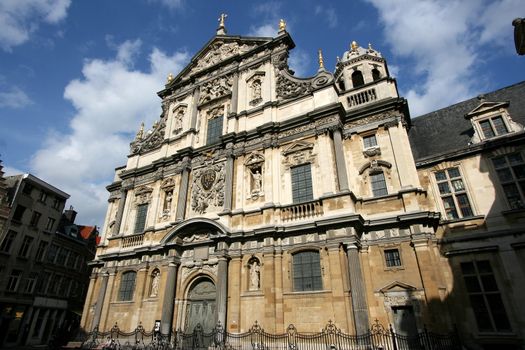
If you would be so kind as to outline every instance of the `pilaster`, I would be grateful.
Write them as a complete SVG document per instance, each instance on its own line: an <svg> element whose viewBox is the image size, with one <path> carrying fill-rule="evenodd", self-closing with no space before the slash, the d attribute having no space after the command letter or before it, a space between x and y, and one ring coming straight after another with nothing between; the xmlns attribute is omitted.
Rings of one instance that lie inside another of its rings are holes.
<svg viewBox="0 0 525 350"><path fill-rule="evenodd" d="M181 179L177 203L176 217L176 221L180 221L184 219L185 215L187 198L189 183L189 174L190 170L187 165L188 159L186 158L182 161L186 163L181 174Z"/></svg>
<svg viewBox="0 0 525 350"><path fill-rule="evenodd" d="M348 179L347 175L346 164L344 156L342 140L341 132L339 128L337 128L332 131L333 139L334 153L335 157L337 174L339 187L339 191L344 191L349 190Z"/></svg>
<svg viewBox="0 0 525 350"><path fill-rule="evenodd" d="M98 326L100 326L101 315L103 306L105 299L107 287L108 283L109 275L106 271L102 276L101 280L101 284L99 288L99 291L94 314L93 321L91 326L91 330Z"/></svg>
<svg viewBox="0 0 525 350"><path fill-rule="evenodd" d="M112 233L114 235L119 235L123 216L123 214L126 202L127 194L127 189L121 189L120 196L115 220L115 224L113 228Z"/></svg>
<svg viewBox="0 0 525 350"><path fill-rule="evenodd" d="M368 307L367 309L365 286L359 258L358 246L354 243L347 244L347 251L349 272L354 320L357 335L361 335L368 332L369 326Z"/></svg>
<svg viewBox="0 0 525 350"><path fill-rule="evenodd" d="M177 277L178 263L170 262L168 266L168 271L166 285L164 290L164 294L162 307L161 322L161 334L169 334L172 329L173 316L174 312L175 297Z"/></svg>
<svg viewBox="0 0 525 350"><path fill-rule="evenodd" d="M229 290L228 317L228 323L226 329L230 332L240 332L241 312L241 302L240 298L241 288L241 279L242 259L240 255L231 257L229 264L228 292Z"/></svg>
<svg viewBox="0 0 525 350"><path fill-rule="evenodd" d="M218 264L218 269L217 276L218 274L217 293L217 320L223 327L226 323L227 302L228 298L227 292L228 282L228 261L226 257L220 257Z"/></svg>

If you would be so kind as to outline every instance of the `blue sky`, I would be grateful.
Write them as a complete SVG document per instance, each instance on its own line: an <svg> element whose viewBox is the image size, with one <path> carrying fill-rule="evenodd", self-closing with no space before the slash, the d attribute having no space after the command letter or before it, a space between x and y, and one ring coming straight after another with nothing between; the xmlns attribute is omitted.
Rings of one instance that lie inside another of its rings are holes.
<svg viewBox="0 0 525 350"><path fill-rule="evenodd" d="M408 99L412 117L521 81L525 79L525 58L517 55L514 50L512 19L525 15L525 5L522 0L478 1L404 0L321 1L129 0L1 0L0 6L0 157L9 174L30 172L70 194L69 204L79 211L78 223L102 225L108 198L105 186L111 182L114 168L125 163L130 143L141 121L150 126L160 113L160 101L155 93L162 88L169 71L176 74L215 33L219 13L228 13L226 24L229 35L275 36L279 19L284 18L296 46L290 57L290 64L299 76L312 76L317 69L317 49L322 48L327 68L333 70L337 56L341 56L353 39L364 46L369 42L387 59L391 73L396 77L401 95Z"/></svg>

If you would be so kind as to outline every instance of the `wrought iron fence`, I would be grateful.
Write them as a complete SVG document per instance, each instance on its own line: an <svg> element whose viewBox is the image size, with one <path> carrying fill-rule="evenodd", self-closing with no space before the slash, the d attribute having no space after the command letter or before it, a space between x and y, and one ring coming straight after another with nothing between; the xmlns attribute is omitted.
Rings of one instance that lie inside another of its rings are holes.
<svg viewBox="0 0 525 350"><path fill-rule="evenodd" d="M141 325L131 332L122 332L116 324L110 331L102 332L95 328L92 332L81 334L78 340L82 342L81 349L100 349L133 350L137 349L166 350L300 350L450 350L461 349L460 341L455 333L445 334L438 334L425 330L413 336L402 335L395 332L391 326L386 330L376 319L368 333L360 335L352 335L344 333L331 322L319 333L301 333L292 325L288 326L286 333L280 334L273 334L265 332L257 322L245 333L229 333L219 324L209 333L204 331L199 323L192 333L185 333L179 330L164 334L153 331L148 332Z"/></svg>

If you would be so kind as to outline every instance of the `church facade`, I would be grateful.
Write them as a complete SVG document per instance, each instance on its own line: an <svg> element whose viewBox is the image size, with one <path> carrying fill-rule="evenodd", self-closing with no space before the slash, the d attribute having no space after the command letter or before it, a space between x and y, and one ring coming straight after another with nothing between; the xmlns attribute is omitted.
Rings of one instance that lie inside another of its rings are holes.
<svg viewBox="0 0 525 350"><path fill-rule="evenodd" d="M301 332L318 332L330 320L345 333L364 334L375 320L384 325L392 324L399 333L412 334L424 328L447 333L456 325L476 339L480 334L472 307L457 319L451 309L453 291L470 301L468 292L458 293L462 266L477 277L485 265L460 265L476 252L461 234L467 227L474 241L478 230L492 231L492 248L499 232L514 226L513 233L505 236L505 249L519 250L523 223L518 203L510 211L511 221L501 214L493 231L486 223L487 203L473 204L469 214L462 195L468 191L457 182L469 171L476 172L476 160L461 166L459 174L453 170L464 156L477 158L475 151L440 155L412 150L431 141L429 124L419 127L417 138L409 135L412 125L406 100L398 95L396 81L390 75L384 57L370 45L362 48L355 41L337 62L334 73L327 71L319 51L319 71L311 78L297 78L287 65L288 53L295 45L282 21L276 38L228 36L222 21L216 34L176 77L170 75L164 89L159 92L163 113L148 131L141 127L132 143L126 165L117 168L113 183L108 186L109 203L82 317L83 328L107 330L117 323L121 330L132 330L140 324L148 330L157 324L164 334L175 328L191 332L198 323L209 331L219 322L230 332L246 332L256 321L269 333L283 333L291 323ZM494 329L493 335L502 330L510 342L522 336L523 316L513 315L512 300L504 296L509 328ZM467 123L505 107L491 104L473 107ZM523 127L509 115L504 121L509 133L521 134ZM481 191L490 197L490 178L487 174ZM452 201L440 192L446 185L452 187ZM483 254L493 254L499 249L485 250L483 242L476 241ZM523 282L523 271L514 266L513 271ZM469 188L468 199L476 195L474 187ZM513 153L521 152L518 139ZM477 138L480 153L484 140ZM464 300L458 297L454 301L460 306ZM449 212L454 203L456 217ZM480 295L486 304L488 294Z"/></svg>

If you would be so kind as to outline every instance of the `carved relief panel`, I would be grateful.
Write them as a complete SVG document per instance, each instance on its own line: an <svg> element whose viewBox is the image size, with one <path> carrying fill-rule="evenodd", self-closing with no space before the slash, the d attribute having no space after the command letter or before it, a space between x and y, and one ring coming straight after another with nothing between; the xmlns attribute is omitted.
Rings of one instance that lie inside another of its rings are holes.
<svg viewBox="0 0 525 350"><path fill-rule="evenodd" d="M221 211L224 204L224 194L225 173L224 162L221 163L211 164L204 167L194 170L191 191L191 212L197 214L204 214L208 212Z"/></svg>

